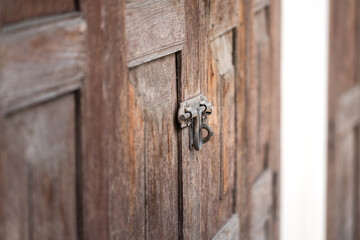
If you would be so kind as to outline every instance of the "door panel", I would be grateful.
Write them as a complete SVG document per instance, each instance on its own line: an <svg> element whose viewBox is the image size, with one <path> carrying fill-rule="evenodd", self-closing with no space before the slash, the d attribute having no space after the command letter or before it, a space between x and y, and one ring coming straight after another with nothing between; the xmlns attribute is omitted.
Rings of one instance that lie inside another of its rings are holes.
<svg viewBox="0 0 360 240"><path fill-rule="evenodd" d="M275 17L279 7L279 1L210 0L206 1L190 0L65 1L61 7L44 0L28 1L18 13L2 19L1 45L0 103L1 109L0 126L1 134L0 177L0 231L0 239L198 239L277 239L277 219L278 128L278 21ZM189 128L181 129L176 117L180 103L201 94L205 95L215 108L206 123L214 130L214 136L198 151L189 149ZM17 9L18 1L5 0L7 9Z"/></svg>
<svg viewBox="0 0 360 240"><path fill-rule="evenodd" d="M150 1L128 0L125 7L126 17L126 32L127 56L128 66L131 67L153 59L173 53L181 49L181 45L184 39L184 0L172 0Z"/></svg>
<svg viewBox="0 0 360 240"><path fill-rule="evenodd" d="M4 135L7 140L6 150L7 148L6 158L2 165L3 184L5 192L3 196L2 207L5 212L4 221L4 239L76 239L76 196L75 191L76 183L75 169L76 165L75 140L75 118L74 95L69 95L42 105L36 106L24 111L19 112L5 119Z"/></svg>
<svg viewBox="0 0 360 240"><path fill-rule="evenodd" d="M333 239L337 238L350 239L356 239L357 233L356 227L358 216L358 205L357 201L359 201L358 195L359 193L357 183L358 182L359 164L360 157L358 152L359 146L359 138L360 110L358 106L360 102L360 86L356 85L339 97L337 105L337 109L335 117L334 132L335 141L334 150L335 158L333 163L335 172L331 177L332 183L330 193L333 197L329 201L332 207L328 214L329 219L328 226L333 226L333 229L328 229L328 238Z"/></svg>
<svg viewBox="0 0 360 240"><path fill-rule="evenodd" d="M12 112L32 104L43 101L45 99L61 95L72 90L79 88L84 75L84 64L86 60L85 49L84 45L86 25L84 21L75 13L70 13L62 16L52 17L34 20L26 23L13 25L3 28L0 39L2 64L1 63L0 101L1 113L7 113Z"/></svg>
<svg viewBox="0 0 360 240"><path fill-rule="evenodd" d="M327 193L327 239L359 239L360 235L359 186L359 165L360 157L359 153L360 145L359 140L360 132L359 128L360 120L360 111L359 107L360 101L359 73L359 58L360 60L359 47L360 34L359 23L360 19L359 14L359 1L349 0L341 2L332 0L330 3L330 21L329 74L328 115L328 136Z"/></svg>
<svg viewBox="0 0 360 240"><path fill-rule="evenodd" d="M2 28L0 44L1 48L0 98L1 102L0 133L1 148L0 163L0 239L77 239L79 234L78 219L80 210L79 177L79 165L80 157L78 131L80 131L78 115L79 105L79 95L78 90L85 73L84 65L85 59L85 37L86 25L76 12L54 17L48 17L6 26ZM27 18L28 16L20 11L16 16Z"/></svg>
<svg viewBox="0 0 360 240"><path fill-rule="evenodd" d="M175 54L157 59L129 70L129 118L132 124L130 125L128 146L130 155L129 170L130 182L127 193L133 200L129 207L133 211L132 216L138 234L135 238L142 238L147 237L151 239L168 239L177 239L178 214L177 195L178 190L177 185L177 146L177 137L174 116L176 116L177 105L176 82Z"/></svg>

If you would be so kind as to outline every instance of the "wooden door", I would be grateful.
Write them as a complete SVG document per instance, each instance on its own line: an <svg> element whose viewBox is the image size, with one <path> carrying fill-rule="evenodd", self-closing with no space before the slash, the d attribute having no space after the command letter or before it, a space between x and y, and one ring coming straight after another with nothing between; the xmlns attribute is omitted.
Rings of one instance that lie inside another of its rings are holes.
<svg viewBox="0 0 360 240"><path fill-rule="evenodd" d="M332 0L330 7L331 11L330 24L330 55L329 78L329 100L328 139L328 173L327 196L327 239L342 239L347 240L360 238L360 204L360 191L359 187L360 157L359 153L360 145L359 137L360 135L360 102L360 55L359 51L360 31L359 25L360 21L360 2L355 0L339 1Z"/></svg>
<svg viewBox="0 0 360 240"><path fill-rule="evenodd" d="M279 0L206 0L117 0L43 1L1 0L0 69L1 142L0 169L0 239L278 239L279 205L279 6ZM181 129L177 120L177 113L180 103L200 94L205 95L215 108L207 120L215 135L198 151L189 149L189 128Z"/></svg>

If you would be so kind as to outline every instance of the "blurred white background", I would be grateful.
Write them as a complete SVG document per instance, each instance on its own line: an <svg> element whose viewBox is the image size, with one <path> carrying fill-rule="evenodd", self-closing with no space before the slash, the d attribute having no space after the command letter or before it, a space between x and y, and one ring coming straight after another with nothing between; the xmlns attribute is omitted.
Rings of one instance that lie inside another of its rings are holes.
<svg viewBox="0 0 360 240"><path fill-rule="evenodd" d="M329 16L328 0L282 0L282 23L281 102L281 140L282 144L281 177L281 215L280 234L282 240L325 240L326 188L326 162L327 88L328 64L328 24Z"/></svg>

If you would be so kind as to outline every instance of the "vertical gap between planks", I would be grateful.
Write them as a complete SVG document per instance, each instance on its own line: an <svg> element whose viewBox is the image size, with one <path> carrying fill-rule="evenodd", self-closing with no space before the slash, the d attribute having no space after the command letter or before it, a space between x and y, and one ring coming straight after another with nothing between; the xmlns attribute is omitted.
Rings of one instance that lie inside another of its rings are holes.
<svg viewBox="0 0 360 240"><path fill-rule="evenodd" d="M240 79L237 79L240 69L238 69L238 61L239 61L237 57L239 53L237 55L238 47L236 43L237 43L239 31L238 32L237 28L233 28L232 31L232 62L234 69L234 81L235 93L234 98L235 114L234 129L236 134L235 139L235 143L236 149L234 149L234 170L233 188L232 192L233 196L232 211L235 215L236 211L237 189L237 177L238 179L237 173L238 159L237 152L237 148L241 146L237 145L239 144L238 127L237 129L239 119L238 118L238 111L239 111L237 103L238 93L237 89L239 88L238 84L240 83Z"/></svg>
<svg viewBox="0 0 360 240"><path fill-rule="evenodd" d="M147 122L146 115L145 113L144 115L144 133L143 142L144 148L143 152L144 156L144 170L143 168L144 176L144 194L145 192L144 201L144 209L145 213L144 222L144 238L145 240L147 239L148 231L148 205L147 200L148 196L147 181L147 146L146 142L147 128L146 120Z"/></svg>
<svg viewBox="0 0 360 240"><path fill-rule="evenodd" d="M224 189L224 185L223 160L224 162L223 157L223 136L222 131L223 123L222 118L223 112L223 106L222 108L223 102L223 93L222 89L223 81L224 80L222 75L218 74L217 73L217 77L219 77L218 82L219 80L219 87L218 91L220 96L219 103L219 107L218 105L219 111L219 128L220 130L219 135L220 141L219 139L220 145L220 149L219 147L220 153L220 167L219 165L220 173L220 186L219 197L220 201L222 199L224 194L225 194ZM218 62L218 59L216 59L216 62ZM219 73L219 69L217 70ZM216 67L219 68L218 66Z"/></svg>
<svg viewBox="0 0 360 240"><path fill-rule="evenodd" d="M79 11L80 12L81 11L80 0L74 0L74 5L75 11Z"/></svg>
<svg viewBox="0 0 360 240"><path fill-rule="evenodd" d="M74 93L75 109L74 119L75 123L75 152L75 199L76 212L77 238L79 240L83 239L83 234L82 209L82 175L81 168L82 164L81 137L81 94L79 90Z"/></svg>
<svg viewBox="0 0 360 240"><path fill-rule="evenodd" d="M177 135L178 155L178 236L179 240L183 240L183 191L182 170L182 150L181 131L178 131ZM182 57L181 52L176 52L175 55L176 76L177 98L177 107L179 106L181 101L180 97L181 93L181 65ZM175 126L178 126L177 122L177 118L175 115ZM176 128L179 129L179 127Z"/></svg>
<svg viewBox="0 0 360 240"><path fill-rule="evenodd" d="M273 209L273 218L276 222L278 220L277 217L277 207L278 209L277 200L278 200L277 196L278 190L278 174L275 170L275 172L273 172L272 181L272 197L273 205L272 203Z"/></svg>
<svg viewBox="0 0 360 240"><path fill-rule="evenodd" d="M32 179L33 179L32 175L32 171L30 171L30 168L28 160L26 163L27 185L27 212L28 230L29 240L33 240L33 234L34 230L33 221L31 221L31 216L33 215L32 211L32 207L33 203L32 202L31 193Z"/></svg>
<svg viewBox="0 0 360 240"><path fill-rule="evenodd" d="M358 124L354 129L355 140L354 149L354 177L353 181L356 183L360 182L359 181L359 169L360 163L359 165L360 157L360 153L359 149L360 145L360 139L359 133L360 135L360 128ZM359 188L358 184L354 184L354 211L353 220L355 229L354 234L354 239L359 239L359 228L357 225L359 218L359 192Z"/></svg>

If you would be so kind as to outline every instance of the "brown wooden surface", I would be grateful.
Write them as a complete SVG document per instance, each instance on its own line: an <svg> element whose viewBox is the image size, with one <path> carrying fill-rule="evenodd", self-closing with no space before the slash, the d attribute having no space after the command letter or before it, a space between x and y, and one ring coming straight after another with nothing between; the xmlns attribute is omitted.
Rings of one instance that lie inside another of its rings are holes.
<svg viewBox="0 0 360 240"><path fill-rule="evenodd" d="M181 45L184 40L184 0L174 0L148 1L130 0L126 2L126 19L125 17L126 31L127 55L128 66L132 67L137 65L175 52L181 50Z"/></svg>
<svg viewBox="0 0 360 240"><path fill-rule="evenodd" d="M212 239L213 240L238 240L239 238L239 216L235 214L230 218L230 219L219 231Z"/></svg>
<svg viewBox="0 0 360 240"><path fill-rule="evenodd" d="M270 229L271 209L273 205L271 196L273 191L272 186L272 172L269 170L264 170L258 178L253 184L252 189L251 204L252 208L251 215L251 223L250 227L251 231L250 236L251 239L268 239L270 234L271 234Z"/></svg>
<svg viewBox="0 0 360 240"><path fill-rule="evenodd" d="M2 29L0 42L2 63L1 62L0 103L2 113L10 112L47 99L52 98L71 91L80 87L81 81L84 76L84 63L86 58L84 46L86 26L85 22L76 14L72 13L55 17L44 18L10 26Z"/></svg>
<svg viewBox="0 0 360 240"><path fill-rule="evenodd" d="M52 233L63 239L207 239L223 237L253 239L265 237L278 240L278 197L277 177L278 171L279 121L278 74L279 2L230 0L185 1L146 1L140 0L118 1L109 0L99 1L82 0L78 2L64 3L61 7L39 3L36 8L35 0L16 16L0 19L5 25L1 32L1 68L6 70L1 73L0 83L9 87L0 94L3 99L10 99L0 120L0 131L16 123L15 118L24 119L17 127L6 131L24 131L29 128L33 133L17 134L19 144L36 144L26 138L28 134L42 140L38 144L51 151L54 144L73 157L64 157L66 164L57 167L62 171L54 172L50 165L32 166L35 173L31 188L35 194L30 195L36 207L31 221L24 212L13 212L14 219L32 231L23 233L14 228L0 227L0 237L21 234L20 239L50 239ZM198 152L189 149L189 128L180 129L175 118L179 103L203 93L215 107L207 122L214 131L214 137ZM0 158L0 170L9 166L7 146L14 134L0 135ZM50 188L72 198L57 197L50 208L42 208L44 200L37 196L42 193L45 198L54 193ZM66 210L73 209L66 222L58 220L58 201L62 201ZM52 181L46 186L38 176L47 174ZM21 202L25 194L15 187L13 191ZM19 1L6 0L7 8L15 8ZM2 181L0 194L5 195L8 185ZM6 216L0 210L0 223L6 222ZM48 130L54 123L60 123L56 131ZM1 207L9 200L0 196ZM44 220L48 222L44 229L38 228ZM1 180L13 177L2 173ZM45 119L48 124L42 124L36 119ZM265 205L258 203L261 198L267 200ZM28 181L22 175L18 181ZM41 156L47 152L34 151ZM69 172L62 169L69 164ZM22 94L9 94L11 90ZM62 178L68 174L74 177ZM16 25L6 25L16 21ZM75 10L79 13L66 13ZM37 88L24 88L31 85Z"/></svg>
<svg viewBox="0 0 360 240"><path fill-rule="evenodd" d="M178 95L179 103L187 99L194 97L200 93L200 89L201 79L206 79L204 75L207 72L203 70L207 65L202 57L207 53L207 49L205 48L207 41L205 33L206 31L209 7L207 2L201 2L207 5L202 5L197 1L185 0L184 4L185 16L185 36L183 48L181 55L180 76L178 84ZM180 170L181 178L179 178L181 191L180 199L181 223L180 227L181 231L180 236L184 239L201 239L201 228L199 219L201 219L201 188L201 159L198 152L192 151L188 148L189 144L189 129L187 128L180 132L179 140L180 166ZM202 52L204 49L206 52Z"/></svg>
<svg viewBox="0 0 360 240"><path fill-rule="evenodd" d="M130 70L129 75L129 113L131 124L129 127L129 143L130 158L133 163L132 168L132 185L128 193L135 203L134 214L139 225L136 227L140 233L142 228L144 233L136 238L163 239L176 239L178 235L177 229L178 225L177 182L177 175L178 171L177 166L177 137L174 119L177 112L176 76L175 59L174 54L150 62Z"/></svg>
<svg viewBox="0 0 360 240"><path fill-rule="evenodd" d="M243 211L240 223L241 228L240 233L241 238L260 239L278 239L279 187L278 188L279 164L279 145L280 141L279 136L279 108L280 104L279 93L279 49L280 45L279 38L280 30L279 26L280 6L280 1L250 1L244 3L245 44L240 46L244 48L243 58L245 58L245 77L244 90L245 94L244 121L244 149L242 154L240 180L242 187L238 193L238 212ZM266 174L268 180L262 192L266 193L264 198L270 203L268 215L265 216L268 220L255 224L253 219L257 216L262 206L258 204L257 183Z"/></svg>
<svg viewBox="0 0 360 240"><path fill-rule="evenodd" d="M238 27L239 21L239 7L240 1L236 0L224 0L220 1L216 0L210 0L210 27L209 31L211 32L211 38L217 37L224 33L233 29L234 28Z"/></svg>
<svg viewBox="0 0 360 240"><path fill-rule="evenodd" d="M359 224L360 217L359 206L359 160L359 138L360 134L359 129L360 120L359 109L360 100L359 96L359 70L358 66L360 57L359 50L360 31L359 26L359 9L360 5L358 1L352 0L341 1L332 0L330 3L330 25L329 66L328 123L328 151L327 194L327 239L358 239L360 227Z"/></svg>
<svg viewBox="0 0 360 240"><path fill-rule="evenodd" d="M54 101L28 109L5 118L3 136L6 140L5 150L2 160L1 176L3 177L2 186L4 193L1 197L2 229L0 237L4 239L77 239L75 183L76 179L75 174L76 161L75 148L75 117L74 96L70 95Z"/></svg>
<svg viewBox="0 0 360 240"><path fill-rule="evenodd" d="M130 184L128 176L128 158L129 154L128 145L119 143L128 143L127 131L128 127L127 89L125 61L125 23L124 1L101 1L81 0L80 6L88 25L87 50L88 58L86 75L81 93L81 141L82 145L81 164L81 194L82 218L81 235L83 239L127 239L131 238L130 232L134 231L131 224L132 217L129 213L131 206L136 203L124 193Z"/></svg>
<svg viewBox="0 0 360 240"><path fill-rule="evenodd" d="M73 11L77 8L76 1L72 0L63 0L59 1L55 0L12 0L10 1L2 0L2 5L0 10L2 22L5 24L12 23L31 18L46 16Z"/></svg>

